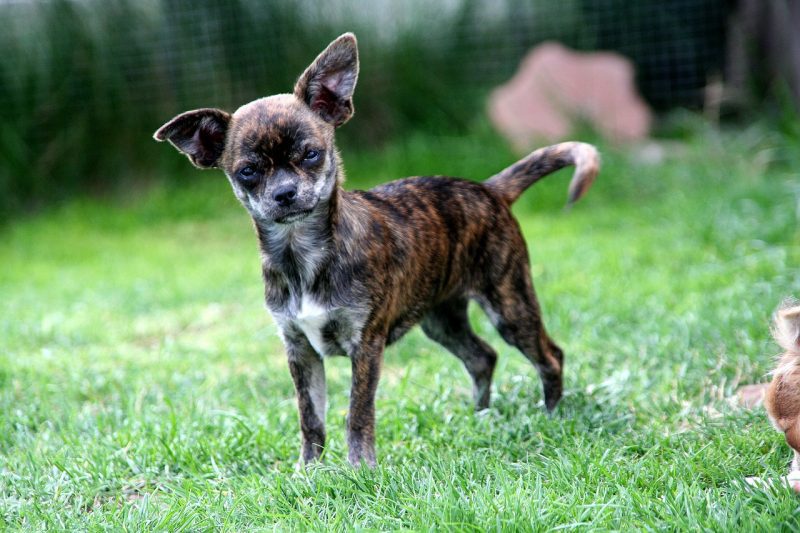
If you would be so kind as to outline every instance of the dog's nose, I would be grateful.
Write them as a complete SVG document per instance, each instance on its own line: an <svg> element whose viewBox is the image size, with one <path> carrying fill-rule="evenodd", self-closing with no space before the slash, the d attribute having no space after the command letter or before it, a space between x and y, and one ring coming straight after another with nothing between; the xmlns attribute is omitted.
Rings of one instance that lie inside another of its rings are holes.
<svg viewBox="0 0 800 533"><path fill-rule="evenodd" d="M296 187L293 185L285 185L279 187L274 191L273 196L274 201L281 206L286 207L294 203L296 197L297 191Z"/></svg>

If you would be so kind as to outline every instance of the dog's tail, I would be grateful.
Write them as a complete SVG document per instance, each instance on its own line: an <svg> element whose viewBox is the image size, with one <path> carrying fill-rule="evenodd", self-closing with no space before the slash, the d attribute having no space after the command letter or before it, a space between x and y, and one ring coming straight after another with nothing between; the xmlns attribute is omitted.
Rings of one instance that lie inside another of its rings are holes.
<svg viewBox="0 0 800 533"><path fill-rule="evenodd" d="M784 351L784 353L780 358L777 367L774 372L776 374L785 374L789 373L796 368L800 367L800 303L796 300L790 299L783 302L775 313L772 333L774 338Z"/></svg>
<svg viewBox="0 0 800 533"><path fill-rule="evenodd" d="M510 205L530 186L547 175L566 166L572 165L576 166L568 191L568 203L571 204L578 200L589 188L595 179L600 169L600 157L595 147L589 144L578 142L566 142L538 149L527 156L484 182L486 186L498 194Z"/></svg>

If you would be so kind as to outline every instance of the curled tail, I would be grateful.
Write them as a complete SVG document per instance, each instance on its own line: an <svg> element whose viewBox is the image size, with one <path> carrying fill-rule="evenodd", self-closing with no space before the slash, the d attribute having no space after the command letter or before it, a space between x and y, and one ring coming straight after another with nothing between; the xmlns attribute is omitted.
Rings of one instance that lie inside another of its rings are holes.
<svg viewBox="0 0 800 533"><path fill-rule="evenodd" d="M589 188L600 170L600 157L595 147L589 144L578 142L565 142L539 149L490 178L484 182L486 186L498 194L509 204L513 203L526 189L543 177L566 166L572 165L576 166L569 188L568 204L575 203Z"/></svg>
<svg viewBox="0 0 800 533"><path fill-rule="evenodd" d="M772 334L776 341L783 349L784 353L780 358L774 374L786 374L800 366L800 302L793 300L787 300L779 307L774 316L774 322L772 330Z"/></svg>

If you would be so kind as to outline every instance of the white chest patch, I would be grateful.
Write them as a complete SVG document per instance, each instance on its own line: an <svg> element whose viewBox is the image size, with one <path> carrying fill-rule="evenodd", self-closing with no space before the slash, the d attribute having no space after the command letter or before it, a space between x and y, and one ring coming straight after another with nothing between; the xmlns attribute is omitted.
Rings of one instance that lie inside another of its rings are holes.
<svg viewBox="0 0 800 533"><path fill-rule="evenodd" d="M300 307L294 319L297 326L301 329L312 346L320 356L325 355L325 345L322 334L322 329L330 319L330 315L329 310L320 305L307 295L303 295Z"/></svg>

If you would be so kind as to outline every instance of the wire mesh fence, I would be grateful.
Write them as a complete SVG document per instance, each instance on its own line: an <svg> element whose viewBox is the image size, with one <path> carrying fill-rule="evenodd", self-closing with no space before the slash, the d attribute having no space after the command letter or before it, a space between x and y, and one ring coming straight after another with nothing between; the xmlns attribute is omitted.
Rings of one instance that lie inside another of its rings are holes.
<svg viewBox="0 0 800 533"><path fill-rule="evenodd" d="M553 39L580 50L615 50L631 58L636 66L639 90L657 110L678 106L700 106L708 79L723 73L727 21L734 5L727 0L450 0L432 3L419 0L358 2L354 0L305 1L243 0L186 2L177 0L0 0L0 199L0 210L24 204L31 199L57 197L75 189L113 179L127 169L137 173L159 159L148 135L166 118L189 108L215 106L230 109L262 95L290 91L295 78L327 42L344 30L358 33L363 68L356 99L360 127L344 130L345 140L375 143L412 129L455 131L466 129L484 114L484 98L492 87L510 77L527 51L538 43Z"/></svg>

